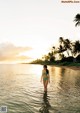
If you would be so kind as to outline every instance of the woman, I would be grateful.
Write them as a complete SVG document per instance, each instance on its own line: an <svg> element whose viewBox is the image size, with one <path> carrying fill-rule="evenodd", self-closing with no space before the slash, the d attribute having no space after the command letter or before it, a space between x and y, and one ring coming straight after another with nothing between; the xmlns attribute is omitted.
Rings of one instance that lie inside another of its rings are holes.
<svg viewBox="0 0 80 113"><path fill-rule="evenodd" d="M43 79L44 91L47 91L47 86L49 82L50 84L50 79L49 70L47 69L47 65L44 65L43 68L42 72L41 81L41 83Z"/></svg>

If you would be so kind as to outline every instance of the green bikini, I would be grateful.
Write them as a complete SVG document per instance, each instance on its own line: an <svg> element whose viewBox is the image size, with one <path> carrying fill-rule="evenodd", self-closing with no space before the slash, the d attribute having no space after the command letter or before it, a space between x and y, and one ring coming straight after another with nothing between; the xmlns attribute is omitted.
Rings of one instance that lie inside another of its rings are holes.
<svg viewBox="0 0 80 113"><path fill-rule="evenodd" d="M42 71L43 81L45 81L49 79L49 77L45 70Z"/></svg>

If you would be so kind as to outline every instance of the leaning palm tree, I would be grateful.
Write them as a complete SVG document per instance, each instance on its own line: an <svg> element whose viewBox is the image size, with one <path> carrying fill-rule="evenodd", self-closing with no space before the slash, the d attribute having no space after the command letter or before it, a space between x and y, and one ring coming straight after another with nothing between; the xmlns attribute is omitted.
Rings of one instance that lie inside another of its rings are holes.
<svg viewBox="0 0 80 113"><path fill-rule="evenodd" d="M62 37L60 37L59 40L60 44L59 49L59 53L63 53L65 50L67 53L69 57L69 52L71 52L71 41L69 39L65 39Z"/></svg>
<svg viewBox="0 0 80 113"><path fill-rule="evenodd" d="M80 24L80 14L77 14L75 17L74 21L76 22L75 26L79 26Z"/></svg>

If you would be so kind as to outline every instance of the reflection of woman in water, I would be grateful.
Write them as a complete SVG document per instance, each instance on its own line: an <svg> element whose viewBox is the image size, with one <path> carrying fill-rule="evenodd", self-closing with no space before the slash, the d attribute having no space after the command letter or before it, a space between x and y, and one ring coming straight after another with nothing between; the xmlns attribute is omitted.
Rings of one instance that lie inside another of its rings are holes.
<svg viewBox="0 0 80 113"><path fill-rule="evenodd" d="M43 79L44 91L47 91L47 86L49 82L50 84L50 79L49 70L47 69L47 65L44 65L43 68L42 72L41 81L41 83Z"/></svg>
<svg viewBox="0 0 80 113"><path fill-rule="evenodd" d="M48 100L49 99L47 95L47 92L44 92L43 97L43 102L41 108L38 110L42 113L49 113L49 108L50 110L51 106Z"/></svg>

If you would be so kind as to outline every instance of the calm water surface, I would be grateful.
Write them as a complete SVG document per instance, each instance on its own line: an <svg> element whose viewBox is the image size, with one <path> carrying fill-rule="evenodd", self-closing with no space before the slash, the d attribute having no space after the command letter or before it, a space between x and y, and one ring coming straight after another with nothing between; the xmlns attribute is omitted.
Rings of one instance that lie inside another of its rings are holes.
<svg viewBox="0 0 80 113"><path fill-rule="evenodd" d="M44 93L43 88L43 84L40 83L40 79L42 68L42 66L40 65L36 65L18 64L11 64L7 65L0 65L0 106L5 105L3 106L7 106L8 110L8 113L80 113L80 71L78 70L71 70L73 69L59 67L51 66L48 67L50 71L51 81L51 82L48 86L48 92L46 93Z"/></svg>

